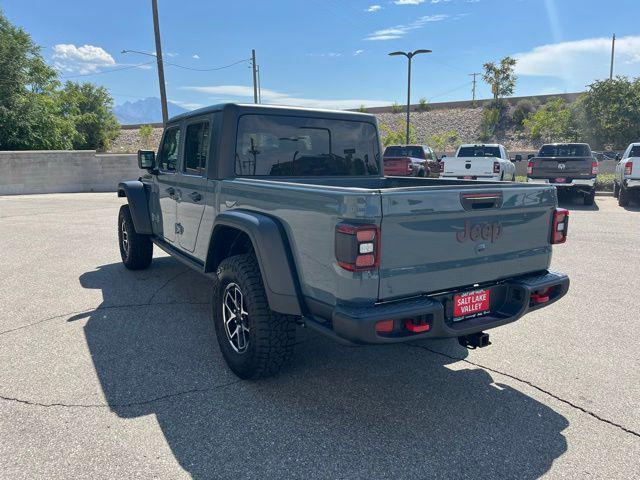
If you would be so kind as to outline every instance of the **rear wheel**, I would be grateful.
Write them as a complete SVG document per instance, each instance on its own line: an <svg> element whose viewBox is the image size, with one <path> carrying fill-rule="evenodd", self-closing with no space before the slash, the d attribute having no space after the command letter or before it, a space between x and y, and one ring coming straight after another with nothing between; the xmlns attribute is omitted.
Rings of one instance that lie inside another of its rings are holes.
<svg viewBox="0 0 640 480"><path fill-rule="evenodd" d="M617 198L619 197L619 193L620 189L619 185L615 182L614 181L613 194L615 198Z"/></svg>
<svg viewBox="0 0 640 480"><path fill-rule="evenodd" d="M625 207L629 205L629 195L626 188L624 186L620 186L619 191L618 202L619 206Z"/></svg>
<svg viewBox="0 0 640 480"><path fill-rule="evenodd" d="M584 199L584 205L589 206L590 206L594 205L595 199L595 191L592 191L585 194Z"/></svg>
<svg viewBox="0 0 640 480"><path fill-rule="evenodd" d="M292 354L295 337L295 323L293 317L274 312L269 309L260 271L254 254L245 254L230 257L222 261L218 269L213 289L212 315L219 345L223 356L230 369L241 379L258 379L274 375L288 363Z"/></svg>
<svg viewBox="0 0 640 480"><path fill-rule="evenodd" d="M129 205L122 205L119 212L118 221L118 229L119 247L122 260L126 268L133 270L146 269L151 263L153 256L153 245L149 236L136 233L132 219Z"/></svg>

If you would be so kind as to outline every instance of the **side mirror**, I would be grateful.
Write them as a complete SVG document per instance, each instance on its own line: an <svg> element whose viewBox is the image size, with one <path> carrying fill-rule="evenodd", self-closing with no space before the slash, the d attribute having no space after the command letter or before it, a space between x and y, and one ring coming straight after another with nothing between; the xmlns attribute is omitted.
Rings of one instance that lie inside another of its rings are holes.
<svg viewBox="0 0 640 480"><path fill-rule="evenodd" d="M522 155L520 154L516 154L515 157L515 161L518 162L522 161L523 159Z"/></svg>
<svg viewBox="0 0 640 480"><path fill-rule="evenodd" d="M441 159L443 159L447 157L446 153L445 155L444 153L441 157Z"/></svg>
<svg viewBox="0 0 640 480"><path fill-rule="evenodd" d="M535 154L528 154L527 156L527 160L529 160L535 157Z"/></svg>
<svg viewBox="0 0 640 480"><path fill-rule="evenodd" d="M139 150L137 154L138 161L138 165L140 169L152 170L155 169L156 165L155 152L150 150Z"/></svg>
<svg viewBox="0 0 640 480"><path fill-rule="evenodd" d="M616 153L615 158L616 161L619 161L621 159L621 155L618 153Z"/></svg>

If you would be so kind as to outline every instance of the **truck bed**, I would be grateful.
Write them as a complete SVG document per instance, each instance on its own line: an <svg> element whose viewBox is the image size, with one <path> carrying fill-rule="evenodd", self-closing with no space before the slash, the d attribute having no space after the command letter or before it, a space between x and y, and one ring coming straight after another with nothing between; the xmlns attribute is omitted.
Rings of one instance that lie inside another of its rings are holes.
<svg viewBox="0 0 640 480"><path fill-rule="evenodd" d="M329 307L342 303L370 302L372 298L384 301L448 290L546 270L551 261L550 228L551 216L557 201L554 187L533 184L404 177L308 177L304 178L239 178L221 181L219 211L236 208L258 211L271 215L280 221L287 236L300 281L300 289L309 303ZM370 272L348 272L337 266L334 252L335 228L341 222L376 224L381 230L381 261L379 270ZM468 238L472 229L474 238Z"/></svg>

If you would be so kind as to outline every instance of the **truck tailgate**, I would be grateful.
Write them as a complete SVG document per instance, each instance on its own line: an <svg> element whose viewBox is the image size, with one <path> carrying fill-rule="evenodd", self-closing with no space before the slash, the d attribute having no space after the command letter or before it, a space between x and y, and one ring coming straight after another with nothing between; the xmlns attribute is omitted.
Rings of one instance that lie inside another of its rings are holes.
<svg viewBox="0 0 640 480"><path fill-rule="evenodd" d="M468 177L486 177L494 175L493 169L494 161L499 160L493 157L451 157L444 159L444 169L441 173L445 176Z"/></svg>
<svg viewBox="0 0 640 480"><path fill-rule="evenodd" d="M548 269L551 258L550 231L552 213L556 205L555 187L531 185L524 186L514 185L504 186L480 185L468 188L405 188L382 191L381 254L379 300L385 300L427 293L439 292Z"/></svg>

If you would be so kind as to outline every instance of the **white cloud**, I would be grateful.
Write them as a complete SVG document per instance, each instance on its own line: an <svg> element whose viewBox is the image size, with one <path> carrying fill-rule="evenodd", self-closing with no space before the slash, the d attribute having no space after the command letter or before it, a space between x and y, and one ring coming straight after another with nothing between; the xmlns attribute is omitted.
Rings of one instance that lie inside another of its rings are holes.
<svg viewBox="0 0 640 480"><path fill-rule="evenodd" d="M383 8L379 5L370 5L365 11L367 12L374 13L379 11Z"/></svg>
<svg viewBox="0 0 640 480"><path fill-rule="evenodd" d="M310 57L341 57L343 53L337 52L328 52L326 53L307 53L306 55Z"/></svg>
<svg viewBox="0 0 640 480"><path fill-rule="evenodd" d="M397 5L417 5L423 3L424 3L425 0L394 0L394 2L393 3Z"/></svg>
<svg viewBox="0 0 640 480"><path fill-rule="evenodd" d="M197 103L191 102L187 102L176 100L169 100L169 103L172 103L177 105L188 110L193 110L201 108L205 106L204 104Z"/></svg>
<svg viewBox="0 0 640 480"><path fill-rule="evenodd" d="M401 38L411 31L417 29L423 28L428 23L441 21L449 18L449 15L443 14L439 14L435 15L422 16L408 24L402 25L398 25L374 31L365 37L365 40L374 41L381 41Z"/></svg>
<svg viewBox="0 0 640 480"><path fill-rule="evenodd" d="M116 63L112 56L100 47L89 45L85 45L78 47L72 44L57 44L52 47L53 51L52 58L55 68L64 72L86 74L95 72L102 68L115 66Z"/></svg>
<svg viewBox="0 0 640 480"><path fill-rule="evenodd" d="M318 99L299 97L292 94L285 93L263 88L261 91L261 96L264 103L271 104L316 108L343 109L352 109L359 108L362 104L368 107L383 106L389 106L391 102L386 100L350 99ZM181 87L185 90L206 94L226 97L227 101L247 101L253 99L253 87L240 85L220 85L218 86L193 86Z"/></svg>
<svg viewBox="0 0 640 480"><path fill-rule="evenodd" d="M611 49L611 38L602 37L544 45L536 47L529 51L513 55L518 61L515 68L517 74L523 76L547 76L563 79L568 86L580 89L597 78L608 78ZM629 36L616 39L616 46L614 68L614 73L624 75L637 75L640 58L640 36Z"/></svg>
<svg viewBox="0 0 640 480"><path fill-rule="evenodd" d="M363 49L359 49L355 51L353 55L356 56L360 55L360 54L364 53L364 50Z"/></svg>
<svg viewBox="0 0 640 480"><path fill-rule="evenodd" d="M173 52L165 52L164 55L171 58L176 57L180 54Z"/></svg>
<svg viewBox="0 0 640 480"><path fill-rule="evenodd" d="M194 59L200 59L200 56L197 54L193 54L192 57Z"/></svg>

